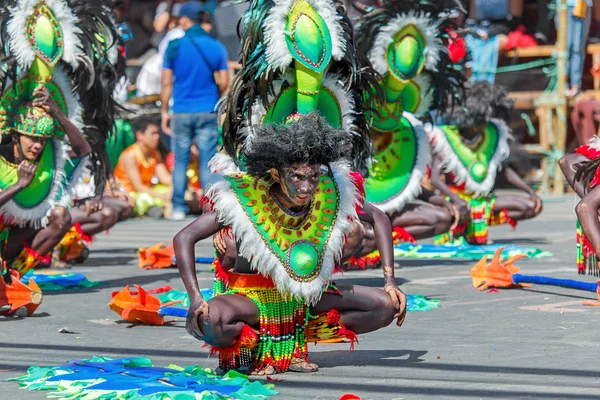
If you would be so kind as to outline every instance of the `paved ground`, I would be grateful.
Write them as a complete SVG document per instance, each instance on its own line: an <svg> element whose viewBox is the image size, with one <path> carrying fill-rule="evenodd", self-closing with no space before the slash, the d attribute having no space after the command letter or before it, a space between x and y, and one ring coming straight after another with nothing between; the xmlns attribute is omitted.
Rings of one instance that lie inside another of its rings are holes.
<svg viewBox="0 0 600 400"><path fill-rule="evenodd" d="M480 293L471 286L468 270L474 262L422 261L403 261L396 274L405 280L401 287L406 293L421 294L442 299L442 308L424 313L410 313L403 328L391 326L378 332L362 336L356 350L350 353L346 344L311 346L312 361L321 365L319 373L308 375L286 374L276 386L282 399L338 399L344 392L353 392L365 399L521 399L600 399L600 374L598 370L598 318L600 308L587 308L580 304L582 298L590 298L587 293L539 286L528 290L506 290L499 293ZM175 269L147 271L137 268L135 249L170 239L185 224L140 220L124 223L96 240L90 261L74 271L86 273L90 280L105 281L106 285L91 290L65 293L47 293L36 316L25 320L0 319L0 399L43 399L45 394L20 391L15 383L5 383L4 379L21 375L31 365L57 365L71 359L100 355L116 357L134 355L151 357L155 365L180 364L199 364L215 368L215 358L210 359L200 343L187 336L182 323L164 327L136 326L117 321L119 317L107 308L111 291L121 289L128 284L138 283L150 288L169 283L176 288L183 289ZM515 234L505 227L492 228L492 237L500 242L537 246L554 252L554 258L521 261L522 272L576 278L573 197L547 201L543 215L535 221L521 224ZM340 279L365 285L382 285L381 271L362 271L344 274ZM198 272L202 283L208 288L212 280L206 265ZM200 256L209 256L211 251L208 243L198 246ZM73 335L57 333L64 326L77 333Z"/></svg>

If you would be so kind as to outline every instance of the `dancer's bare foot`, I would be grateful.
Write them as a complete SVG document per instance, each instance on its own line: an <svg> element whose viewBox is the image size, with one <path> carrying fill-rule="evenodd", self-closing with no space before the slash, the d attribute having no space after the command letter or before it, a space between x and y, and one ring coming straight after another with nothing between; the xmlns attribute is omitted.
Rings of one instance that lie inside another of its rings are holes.
<svg viewBox="0 0 600 400"><path fill-rule="evenodd" d="M251 372L251 375L261 376L265 376L272 375L276 374L275 368L271 366L267 366L261 370L256 370Z"/></svg>
<svg viewBox="0 0 600 400"><path fill-rule="evenodd" d="M299 358L294 358L291 363L289 370L292 372L307 373L315 372L318 371L318 365Z"/></svg>

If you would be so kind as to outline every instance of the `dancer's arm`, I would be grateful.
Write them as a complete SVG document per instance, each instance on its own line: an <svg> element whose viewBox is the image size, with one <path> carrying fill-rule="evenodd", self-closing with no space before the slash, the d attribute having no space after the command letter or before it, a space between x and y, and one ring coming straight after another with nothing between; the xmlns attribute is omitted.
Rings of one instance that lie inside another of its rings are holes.
<svg viewBox="0 0 600 400"><path fill-rule="evenodd" d="M45 86L40 86L34 90L33 95L34 99L32 103L35 106L39 106L44 108L56 118L62 126L69 141L74 156L78 158L82 158L90 154L92 150L90 145L78 129L63 113L51 96L48 90Z"/></svg>
<svg viewBox="0 0 600 400"><path fill-rule="evenodd" d="M504 175L507 181L518 189L523 191L529 195L531 199L535 202L536 206L536 213L539 212L542 206L542 201L533 189L519 176L515 170L511 168L506 164L501 171Z"/></svg>
<svg viewBox="0 0 600 400"><path fill-rule="evenodd" d="M359 215L360 220L373 225L376 244L379 251L383 267L384 281L384 291L390 296L395 308L399 312L393 317L398 319L397 324L400 327L403 323L405 318L407 301L406 296L398 287L395 279L394 270L392 227L388 216L382 211L375 207L373 207L368 203L364 203L362 212Z"/></svg>
<svg viewBox="0 0 600 400"><path fill-rule="evenodd" d="M575 181L575 176L579 168L579 163L589 161L589 159L582 155L574 153L566 155L560 159L559 164L562 171L568 183L579 196L581 198L585 198L585 189L584 185L582 181Z"/></svg>
<svg viewBox="0 0 600 400"><path fill-rule="evenodd" d="M600 254L600 221L598 215L598 211L600 207L600 186L596 186L594 189L584 196L577 206L575 210L583 231L589 241L592 245L596 254Z"/></svg>
<svg viewBox="0 0 600 400"><path fill-rule="evenodd" d="M0 207L4 206L7 202L14 198L16 194L29 185L35 175L37 165L26 161L22 161L19 165L17 169L17 174L18 178L17 182L13 185L4 190L0 190Z"/></svg>
<svg viewBox="0 0 600 400"><path fill-rule="evenodd" d="M206 239L218 232L222 227L218 220L217 212L212 211L202 215L179 232L174 238L173 243L177 262L177 266L190 300L190 306L186 326L187 331L193 336L197 338L201 337L202 333L198 325L198 317L202 314L208 318L208 304L201 294L197 280L195 258L195 244L199 241Z"/></svg>
<svg viewBox="0 0 600 400"><path fill-rule="evenodd" d="M460 215L464 220L470 213L470 208L469 204L449 188L445 181L441 176L442 175L441 166L439 161L436 156L433 158L431 176L430 180L432 185L444 195L449 197L451 201L458 209Z"/></svg>

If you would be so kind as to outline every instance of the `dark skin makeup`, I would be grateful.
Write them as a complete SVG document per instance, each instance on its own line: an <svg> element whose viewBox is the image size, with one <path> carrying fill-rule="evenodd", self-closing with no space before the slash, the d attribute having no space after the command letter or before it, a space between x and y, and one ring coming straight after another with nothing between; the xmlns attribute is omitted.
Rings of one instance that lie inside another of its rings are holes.
<svg viewBox="0 0 600 400"><path fill-rule="evenodd" d="M191 301L186 326L187 331L193 336L214 346L223 347L231 346L240 335L244 324L257 328L259 321L259 310L252 300L236 295L220 295L206 302L201 296L196 275L194 256L194 246L198 241L209 238L224 228L215 212L211 211L202 215L176 235L173 242L181 276ZM384 290L354 285L338 286L343 296L324 294L319 302L311 308L311 313L326 312L335 308L340 312L342 320L347 328L360 334L373 331L387 325L396 319L398 327L404 322L406 311L406 297L398 287L395 281L393 268L385 268L384 273ZM291 165L282 171L270 170L274 182L272 189L280 204L293 211L298 211L309 205L318 184L321 165ZM366 203L358 218L373 226L375 239L381 254L381 258L384 266L393 266L393 247L389 217L379 210ZM256 273L251 269L249 261L241 257L236 257L234 271L238 273ZM304 368L316 371L316 366L302 362ZM260 374L269 374L274 373L271 367L264 371L256 371Z"/></svg>

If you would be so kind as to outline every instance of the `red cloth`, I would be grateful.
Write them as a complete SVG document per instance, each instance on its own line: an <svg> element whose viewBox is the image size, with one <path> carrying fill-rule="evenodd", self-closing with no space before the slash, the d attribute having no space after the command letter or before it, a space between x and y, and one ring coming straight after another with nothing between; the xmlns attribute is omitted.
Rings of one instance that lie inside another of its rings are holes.
<svg viewBox="0 0 600 400"><path fill-rule="evenodd" d="M461 60L466 56L466 46L463 38L456 32L450 29L447 30L449 36L447 48L449 53L450 58L453 63L457 63Z"/></svg>
<svg viewBox="0 0 600 400"><path fill-rule="evenodd" d="M505 50L508 51L517 48L536 47L537 43L534 37L526 32L525 26L519 25L514 31L509 33L507 41L505 45Z"/></svg>

